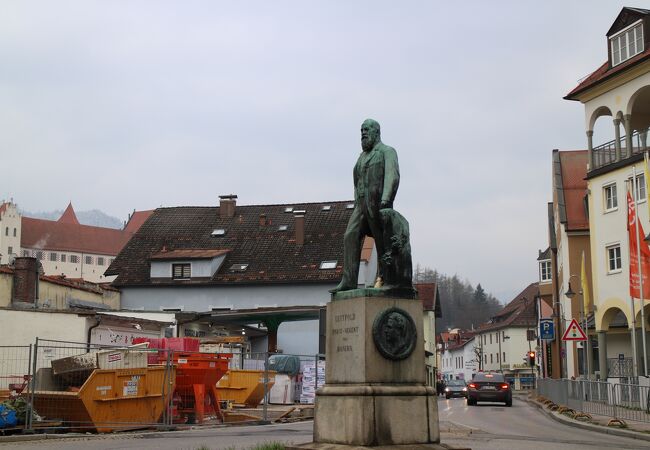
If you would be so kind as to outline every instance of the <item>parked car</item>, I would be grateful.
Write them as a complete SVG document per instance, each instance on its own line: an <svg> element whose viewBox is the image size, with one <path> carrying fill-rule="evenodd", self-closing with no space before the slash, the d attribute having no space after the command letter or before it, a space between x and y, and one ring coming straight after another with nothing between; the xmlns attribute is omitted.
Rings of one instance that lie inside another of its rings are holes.
<svg viewBox="0 0 650 450"><path fill-rule="evenodd" d="M467 388L465 380L449 380L444 390L446 399L456 396L467 397Z"/></svg>
<svg viewBox="0 0 650 450"><path fill-rule="evenodd" d="M503 374L495 373L481 373L476 374L472 380L468 385L467 398L467 405L470 406L476 405L478 401L500 402L504 402L507 407L512 406L512 392L510 384L506 382Z"/></svg>

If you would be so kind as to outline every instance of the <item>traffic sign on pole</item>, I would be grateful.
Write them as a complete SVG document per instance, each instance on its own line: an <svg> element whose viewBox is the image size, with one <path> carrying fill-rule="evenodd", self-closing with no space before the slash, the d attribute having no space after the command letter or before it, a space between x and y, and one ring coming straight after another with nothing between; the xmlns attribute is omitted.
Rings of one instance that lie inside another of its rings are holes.
<svg viewBox="0 0 650 450"><path fill-rule="evenodd" d="M576 320L577 319L572 319L571 323L567 328L562 338L563 341L586 341L587 337L585 333L580 326Z"/></svg>
<svg viewBox="0 0 650 450"><path fill-rule="evenodd" d="M554 326L553 319L540 319L539 323L540 329L540 339L545 340L555 340Z"/></svg>

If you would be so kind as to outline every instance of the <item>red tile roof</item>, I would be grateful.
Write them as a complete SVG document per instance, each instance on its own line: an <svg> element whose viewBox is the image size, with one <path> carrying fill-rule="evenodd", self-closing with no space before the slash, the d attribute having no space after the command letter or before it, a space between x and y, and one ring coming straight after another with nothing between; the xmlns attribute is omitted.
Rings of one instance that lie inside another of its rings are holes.
<svg viewBox="0 0 650 450"><path fill-rule="evenodd" d="M58 220L59 223L64 223L69 224L80 225L80 223L77 218L71 203L69 203L69 204L64 212Z"/></svg>
<svg viewBox="0 0 650 450"><path fill-rule="evenodd" d="M490 321L478 327L474 332L481 333L487 331L509 327L527 327L536 326L537 322L535 299L539 292L538 283L536 282L530 284L502 309L494 315Z"/></svg>
<svg viewBox="0 0 650 450"><path fill-rule="evenodd" d="M646 46L645 51L611 68L608 60L587 77L580 82L572 91L567 94L564 98L568 100L578 100L578 94L596 86L608 79L650 58L650 46ZM649 15L650 11L644 9L624 7L608 32L608 38L614 33L614 27L622 27L631 20L636 21L638 18ZM632 18L625 18L628 16Z"/></svg>
<svg viewBox="0 0 650 450"><path fill-rule="evenodd" d="M116 256L136 231L143 224L153 211L134 212L125 230L85 225L79 223L71 203L70 203L59 219L55 221L25 217L21 218L21 244L22 248L39 249L54 251L66 251Z"/></svg>
<svg viewBox="0 0 650 450"><path fill-rule="evenodd" d="M80 278L68 278L62 275L39 275L39 280L62 286L94 293L97 294L102 295L104 291L109 291L118 292L120 291L105 283L102 284L90 282ZM0 266L0 273L12 275L16 272L12 266L2 265L4 266Z"/></svg>
<svg viewBox="0 0 650 450"><path fill-rule="evenodd" d="M117 255L132 235L121 230L48 220L22 217L21 247L25 248L88 253L107 255Z"/></svg>
<svg viewBox="0 0 650 450"><path fill-rule="evenodd" d="M134 234L154 212L154 210L147 210L143 211L134 211L129 218L129 220L125 226L124 230L132 234Z"/></svg>
<svg viewBox="0 0 650 450"><path fill-rule="evenodd" d="M5 203L0 204L0 215L6 211L8 205L9 204L5 202Z"/></svg>
<svg viewBox="0 0 650 450"><path fill-rule="evenodd" d="M572 231L582 231L589 230L589 223L585 208L584 199L587 192L587 182L585 178L587 174L587 162L588 154L586 150L579 151L563 151L559 152L561 168L562 182L565 203L567 223L567 230Z"/></svg>

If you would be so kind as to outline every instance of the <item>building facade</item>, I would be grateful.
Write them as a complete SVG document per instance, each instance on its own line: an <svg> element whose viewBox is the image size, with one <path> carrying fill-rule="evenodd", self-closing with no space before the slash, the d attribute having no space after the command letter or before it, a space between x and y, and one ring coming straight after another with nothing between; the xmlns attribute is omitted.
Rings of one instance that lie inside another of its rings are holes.
<svg viewBox="0 0 650 450"><path fill-rule="evenodd" d="M40 262L44 274L48 275L82 279L91 282L111 282L116 277L108 277L103 274L122 248L139 227L150 215L151 211L133 212L123 230L85 225L80 224L70 203L60 218L56 221L24 217L20 213L16 204L10 201L0 204L0 264L11 264L14 257L34 257Z"/></svg>
<svg viewBox="0 0 650 450"><path fill-rule="evenodd" d="M649 331L650 300L630 296L630 239L628 231L628 191L633 202L640 224L646 231L650 228L647 203L647 187L643 169L644 154L648 152L647 135L650 124L650 21L650 10L635 8L623 8L608 31L606 41L607 61L585 79L564 98L584 104L587 143L587 173L590 240L593 293L594 326L599 350L597 366L600 378L647 375L650 348L644 336ZM602 123L613 132L614 140L602 143L594 133Z"/></svg>

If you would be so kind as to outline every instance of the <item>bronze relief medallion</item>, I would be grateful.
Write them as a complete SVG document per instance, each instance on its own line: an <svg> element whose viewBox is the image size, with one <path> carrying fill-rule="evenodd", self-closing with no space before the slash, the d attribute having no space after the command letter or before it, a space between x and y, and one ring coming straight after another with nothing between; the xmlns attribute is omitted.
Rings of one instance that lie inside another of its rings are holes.
<svg viewBox="0 0 650 450"><path fill-rule="evenodd" d="M381 355L390 360L400 360L405 359L412 353L415 348L417 337L417 333L415 324L411 316L405 311L399 308L393 307L379 313L374 321L372 330L374 343Z"/></svg>

